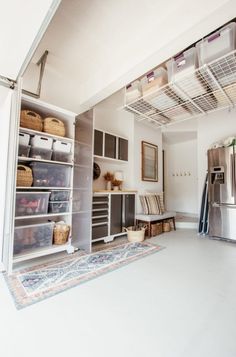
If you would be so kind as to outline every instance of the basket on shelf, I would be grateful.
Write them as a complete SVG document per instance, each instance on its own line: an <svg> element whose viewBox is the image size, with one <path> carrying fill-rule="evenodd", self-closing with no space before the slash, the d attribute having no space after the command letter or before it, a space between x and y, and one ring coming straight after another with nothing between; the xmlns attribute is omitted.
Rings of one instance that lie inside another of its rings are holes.
<svg viewBox="0 0 236 357"><path fill-rule="evenodd" d="M52 117L48 117L44 119L44 123L43 125L44 129L43 130L48 133L51 134L63 137L65 136L65 127L64 123L60 120L56 118Z"/></svg>
<svg viewBox="0 0 236 357"><path fill-rule="evenodd" d="M158 223L151 224L151 235L152 237L160 234L164 231L163 230L162 222Z"/></svg>
<svg viewBox="0 0 236 357"><path fill-rule="evenodd" d="M53 244L58 245L66 244L68 240L69 236L70 228L70 226L64 223L56 223L53 230Z"/></svg>
<svg viewBox="0 0 236 357"><path fill-rule="evenodd" d="M33 111L29 110L21 110L20 121L20 126L26 128L38 131L42 131L43 129L43 121L40 115L37 113Z"/></svg>
<svg viewBox="0 0 236 357"><path fill-rule="evenodd" d="M171 226L169 221L164 221L163 224L163 232L170 232L171 230Z"/></svg>
<svg viewBox="0 0 236 357"><path fill-rule="evenodd" d="M33 180L32 170L28 167L24 165L18 165L17 168L17 186L30 187L32 186Z"/></svg>

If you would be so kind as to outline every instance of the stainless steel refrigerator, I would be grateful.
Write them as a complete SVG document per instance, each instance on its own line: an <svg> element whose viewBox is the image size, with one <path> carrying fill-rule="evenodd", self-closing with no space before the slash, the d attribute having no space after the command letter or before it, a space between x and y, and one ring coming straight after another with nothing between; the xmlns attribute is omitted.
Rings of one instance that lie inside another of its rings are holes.
<svg viewBox="0 0 236 357"><path fill-rule="evenodd" d="M226 148L217 148L208 150L208 166L209 182L208 186L209 208L209 235L227 239L236 240L236 146L231 146Z"/></svg>

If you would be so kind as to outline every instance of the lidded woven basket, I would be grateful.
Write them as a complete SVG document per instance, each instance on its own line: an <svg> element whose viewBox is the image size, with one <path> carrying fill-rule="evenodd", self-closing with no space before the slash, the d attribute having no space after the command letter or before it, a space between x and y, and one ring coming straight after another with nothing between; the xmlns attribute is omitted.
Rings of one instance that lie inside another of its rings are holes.
<svg viewBox="0 0 236 357"><path fill-rule="evenodd" d="M32 186L33 180L32 170L28 167L24 165L18 165L17 168L17 186L30 187Z"/></svg>
<svg viewBox="0 0 236 357"><path fill-rule="evenodd" d="M38 131L42 131L43 129L43 121L40 115L37 113L33 111L29 110L21 110L20 121L20 126L26 128Z"/></svg>
<svg viewBox="0 0 236 357"><path fill-rule="evenodd" d="M52 117L48 117L44 119L44 132L55 135L64 137L65 135L65 127L64 123L60 120L56 118Z"/></svg>
<svg viewBox="0 0 236 357"><path fill-rule="evenodd" d="M53 244L59 245L66 244L68 240L70 231L70 226L64 223L59 223L61 222L57 223L56 223L53 230Z"/></svg>

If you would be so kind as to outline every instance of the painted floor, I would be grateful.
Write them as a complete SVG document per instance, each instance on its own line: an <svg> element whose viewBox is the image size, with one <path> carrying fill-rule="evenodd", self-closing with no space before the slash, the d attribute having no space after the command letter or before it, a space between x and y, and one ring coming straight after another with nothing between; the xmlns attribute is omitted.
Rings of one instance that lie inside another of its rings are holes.
<svg viewBox="0 0 236 357"><path fill-rule="evenodd" d="M2 276L0 280L0 346L1 356L8 357L76 357L109 357L139 357L143 356L172 357L236 357L236 244L229 243L200 238L192 230L178 230L153 238L149 240L167 247L160 252L142 259L54 297L17 312Z"/></svg>

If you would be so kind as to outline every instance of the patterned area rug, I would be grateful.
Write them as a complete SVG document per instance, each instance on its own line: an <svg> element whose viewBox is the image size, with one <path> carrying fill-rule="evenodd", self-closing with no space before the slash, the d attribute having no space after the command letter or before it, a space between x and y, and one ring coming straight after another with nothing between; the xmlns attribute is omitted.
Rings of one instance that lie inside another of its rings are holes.
<svg viewBox="0 0 236 357"><path fill-rule="evenodd" d="M10 276L5 275L5 279L12 294L17 308L20 309L40 301L99 276L107 272L114 270L142 257L159 251L164 248L145 241L141 243L130 243L122 244L118 246L91 254L86 254L76 253L65 258L31 268L17 271Z"/></svg>

